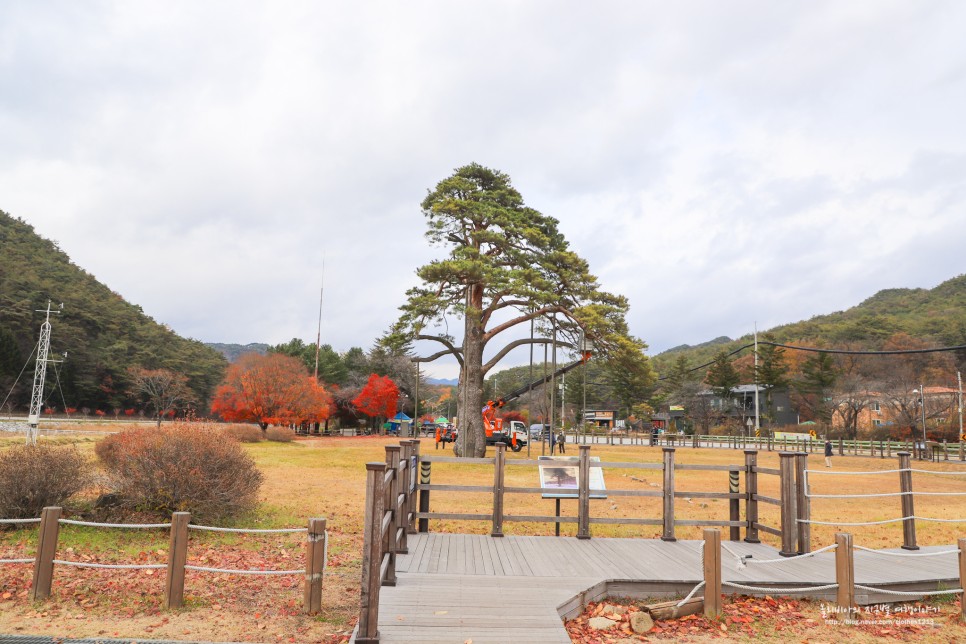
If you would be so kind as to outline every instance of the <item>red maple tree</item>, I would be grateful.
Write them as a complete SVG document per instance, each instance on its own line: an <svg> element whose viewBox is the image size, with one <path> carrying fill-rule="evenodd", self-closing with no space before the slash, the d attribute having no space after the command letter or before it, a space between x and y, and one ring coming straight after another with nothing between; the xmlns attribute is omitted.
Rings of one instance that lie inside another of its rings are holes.
<svg viewBox="0 0 966 644"><path fill-rule="evenodd" d="M353 401L353 405L361 412L373 418L380 416L390 418L395 415L399 397L399 390L394 381L387 376L380 376L376 374L371 374L367 383L360 393Z"/></svg>
<svg viewBox="0 0 966 644"><path fill-rule="evenodd" d="M224 382L216 390L212 407L213 413L230 422L257 422L263 431L271 424L294 424L323 422L331 413L332 398L324 388L310 375L302 362L295 358L275 353L262 355L254 354L245 354L229 367Z"/></svg>

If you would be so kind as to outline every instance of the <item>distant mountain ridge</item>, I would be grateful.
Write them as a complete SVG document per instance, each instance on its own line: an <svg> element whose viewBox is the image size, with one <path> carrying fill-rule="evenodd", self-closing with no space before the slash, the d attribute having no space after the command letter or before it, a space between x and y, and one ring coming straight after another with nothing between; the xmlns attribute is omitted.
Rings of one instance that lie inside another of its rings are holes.
<svg viewBox="0 0 966 644"><path fill-rule="evenodd" d="M235 361L242 355L249 353L256 353L264 355L268 352L270 345L263 343L251 343L243 345L234 343L205 343L206 346L222 354L230 363Z"/></svg>
<svg viewBox="0 0 966 644"><path fill-rule="evenodd" d="M960 275L946 281L931 289L915 288L884 289L857 305L846 310L815 316L807 320L783 325L759 332L759 338L768 337L783 343L803 343L811 346L844 347L859 350L879 350L891 336L904 333L937 347L966 345L966 275ZM683 354L693 366L709 362L717 351L723 350L730 351L753 341L753 335L749 334L732 340L723 336L695 346L682 345L656 355L652 359L659 372L667 372L672 362Z"/></svg>

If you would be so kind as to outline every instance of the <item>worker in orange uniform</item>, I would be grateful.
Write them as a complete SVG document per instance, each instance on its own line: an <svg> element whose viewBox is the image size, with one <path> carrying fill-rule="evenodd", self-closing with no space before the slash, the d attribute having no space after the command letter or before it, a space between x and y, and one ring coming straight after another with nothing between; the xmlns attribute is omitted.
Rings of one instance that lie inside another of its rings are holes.
<svg viewBox="0 0 966 644"><path fill-rule="evenodd" d="M435 436L435 445L437 450L439 449L439 445L441 442L441 429L439 425L436 425Z"/></svg>

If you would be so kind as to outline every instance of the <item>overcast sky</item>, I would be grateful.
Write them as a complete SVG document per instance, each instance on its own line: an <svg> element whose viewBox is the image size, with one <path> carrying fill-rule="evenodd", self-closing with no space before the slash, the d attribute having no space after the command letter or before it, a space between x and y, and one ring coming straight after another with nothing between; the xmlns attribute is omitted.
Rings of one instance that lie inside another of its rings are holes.
<svg viewBox="0 0 966 644"><path fill-rule="evenodd" d="M630 330L649 344L651 353L724 335L734 336L854 306L883 288L933 286L966 272L966 3L956 1L710 2L294 2L23 2L0 0L0 209L26 220L105 284L182 335L210 342L314 341L325 260L322 340L339 350L370 345L395 318L417 268L442 253L426 244L419 204L429 189L459 166L475 162L507 172L529 205L558 219L571 247L588 260L604 288L630 298ZM434 374L450 378L453 366L438 365Z"/></svg>

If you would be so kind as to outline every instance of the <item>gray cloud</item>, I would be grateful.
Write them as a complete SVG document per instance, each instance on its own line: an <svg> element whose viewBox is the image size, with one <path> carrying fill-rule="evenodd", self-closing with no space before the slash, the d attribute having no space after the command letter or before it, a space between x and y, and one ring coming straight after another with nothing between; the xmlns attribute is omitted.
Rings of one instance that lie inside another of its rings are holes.
<svg viewBox="0 0 966 644"><path fill-rule="evenodd" d="M854 305L883 287L929 287L964 271L959 240L966 239L966 140L961 115L966 112L966 7L954 2L813 3L794 5L750 1L733 3L579 2L316 3L3 3L0 15L0 207L27 220L105 283L181 333L207 341L272 341L313 337L325 254L324 338L339 349L370 344L392 321L417 268L439 253L425 244L419 203L428 189L458 166L474 160L508 172L531 206L556 217L575 250L587 258L604 287L631 298L631 328L656 351L796 320Z"/></svg>

